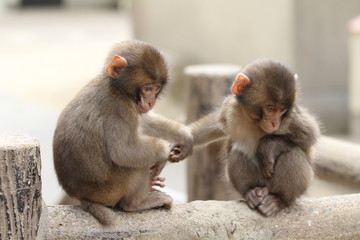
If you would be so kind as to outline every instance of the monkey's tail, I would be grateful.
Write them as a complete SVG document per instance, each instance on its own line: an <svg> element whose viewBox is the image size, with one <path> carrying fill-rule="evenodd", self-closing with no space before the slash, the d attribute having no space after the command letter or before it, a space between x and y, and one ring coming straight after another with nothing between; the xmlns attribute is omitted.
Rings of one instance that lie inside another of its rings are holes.
<svg viewBox="0 0 360 240"><path fill-rule="evenodd" d="M81 205L83 208L85 210L89 212L103 225L104 225L108 226L113 224L115 220L116 216L115 212L111 209L101 204L88 201L89 200L81 200Z"/></svg>

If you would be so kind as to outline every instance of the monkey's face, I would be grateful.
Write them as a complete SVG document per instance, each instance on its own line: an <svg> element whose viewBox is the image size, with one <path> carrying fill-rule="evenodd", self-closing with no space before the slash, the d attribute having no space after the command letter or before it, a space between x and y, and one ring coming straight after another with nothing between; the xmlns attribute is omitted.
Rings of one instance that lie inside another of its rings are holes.
<svg viewBox="0 0 360 240"><path fill-rule="evenodd" d="M157 97L168 81L168 72L166 63L162 55L154 48L141 42L138 42L125 45L119 52L124 54L122 56L118 55L112 56L109 64L106 68L106 73L111 79L111 84L117 91L117 92L125 95L135 103L140 113L146 113L154 107Z"/></svg>
<svg viewBox="0 0 360 240"><path fill-rule="evenodd" d="M157 95L160 91L162 87L162 84L158 83L147 83L140 87L139 92L139 101L137 102L138 108L140 113L146 113L152 109L154 107L156 100Z"/></svg>
<svg viewBox="0 0 360 240"><path fill-rule="evenodd" d="M271 133L277 130L280 126L283 115L285 114L288 109L284 106L282 105L278 105L271 103L270 103L262 107L262 117L259 123L259 127L264 131L267 133Z"/></svg>
<svg viewBox="0 0 360 240"><path fill-rule="evenodd" d="M232 86L232 92L238 99L242 107L246 110L245 112L254 122L260 129L267 133L272 133L280 128L283 119L288 116L288 110L294 105L296 95L295 74L279 62L267 59L269 60L256 60L244 68L242 73L238 74Z"/></svg>

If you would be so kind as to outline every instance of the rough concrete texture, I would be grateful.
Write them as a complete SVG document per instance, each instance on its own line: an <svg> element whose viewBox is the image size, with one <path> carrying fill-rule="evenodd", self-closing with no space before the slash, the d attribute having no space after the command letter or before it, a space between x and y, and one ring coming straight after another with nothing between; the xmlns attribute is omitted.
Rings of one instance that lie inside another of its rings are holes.
<svg viewBox="0 0 360 240"><path fill-rule="evenodd" d="M48 239L172 239L305 239L360 239L360 194L345 195L313 199L302 199L288 209L282 211L271 217L267 218L248 208L245 202L239 201L196 201L175 206L172 210L159 209L133 213L118 212L118 216L115 225L107 227L101 226L89 213L85 212L78 206L48 206L49 223Z"/></svg>
<svg viewBox="0 0 360 240"><path fill-rule="evenodd" d="M41 165L39 143L34 139L25 135L10 133L0 133L0 239L35 239L37 235L39 221L41 214L42 199L41 194L41 180L40 171Z"/></svg>
<svg viewBox="0 0 360 240"><path fill-rule="evenodd" d="M325 175L334 178L338 178L357 185L360 185L360 145L344 141L329 137L322 136L317 146L317 158L316 156L317 173L321 175Z"/></svg>

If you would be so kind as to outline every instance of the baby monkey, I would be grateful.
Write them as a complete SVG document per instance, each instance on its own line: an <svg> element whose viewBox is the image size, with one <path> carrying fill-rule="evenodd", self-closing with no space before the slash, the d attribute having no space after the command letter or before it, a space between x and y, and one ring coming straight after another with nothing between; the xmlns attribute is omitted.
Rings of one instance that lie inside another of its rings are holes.
<svg viewBox="0 0 360 240"><path fill-rule="evenodd" d="M67 106L60 115L54 136L53 147L54 163L59 182L65 191L71 196L79 199L83 207L91 213L103 224L108 225L113 223L115 215L111 208L116 207L126 211L136 211L159 207L171 208L172 204L172 198L163 192L154 189L153 186L163 186L164 179L158 176L168 160L177 161L184 159L192 150L193 138L186 126L159 115L151 111L159 95L168 81L168 72L166 63L161 53L154 47L146 43L138 41L126 41L115 45L107 59L103 71L86 86L80 92ZM171 149L165 140L174 144Z"/></svg>
<svg viewBox="0 0 360 240"><path fill-rule="evenodd" d="M319 127L314 117L309 114L307 110L296 103L296 82L297 76L288 68L278 61L267 59L259 59L248 64L237 76L233 83L231 90L233 95L226 97L220 109L210 114L190 125L195 145L205 144L225 137L223 152L226 163L226 173L234 188L244 197L250 208L255 208L265 216L269 216L288 206L305 192L312 180L314 174L313 169L313 148L320 134Z"/></svg>

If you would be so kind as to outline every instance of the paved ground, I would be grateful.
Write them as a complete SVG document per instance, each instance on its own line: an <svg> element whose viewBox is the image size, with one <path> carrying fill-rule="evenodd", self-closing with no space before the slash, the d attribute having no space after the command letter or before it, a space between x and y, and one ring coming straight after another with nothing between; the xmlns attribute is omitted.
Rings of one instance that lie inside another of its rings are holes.
<svg viewBox="0 0 360 240"><path fill-rule="evenodd" d="M105 57L111 45L116 42L131 38L132 34L130 17L123 13L113 10L92 10L80 11L61 9L33 9L31 10L21 10L0 13L0 131L12 131L26 133L38 139L41 143L43 190L44 197L47 204L57 204L63 194L54 174L51 149L52 137L58 115L64 107L83 85L99 72ZM185 201L185 162L178 164L169 164L164 172L169 187L167 191L179 202ZM354 189L323 181L316 181L314 185L310 190L310 196L329 195L336 193L343 193L354 192ZM168 98L163 98L158 105L158 112L179 120L184 120L184 114Z"/></svg>

